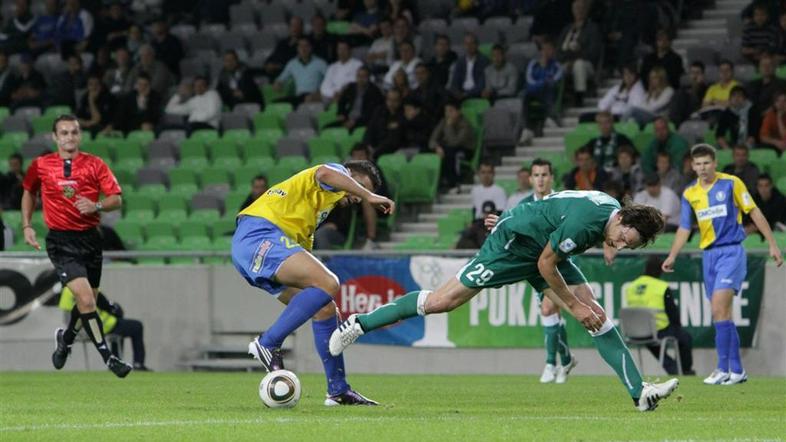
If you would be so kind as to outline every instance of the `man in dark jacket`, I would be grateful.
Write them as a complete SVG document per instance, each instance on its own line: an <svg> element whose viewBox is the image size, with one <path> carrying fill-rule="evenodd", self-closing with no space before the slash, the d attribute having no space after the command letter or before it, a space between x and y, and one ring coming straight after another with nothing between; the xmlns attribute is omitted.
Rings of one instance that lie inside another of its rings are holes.
<svg viewBox="0 0 786 442"><path fill-rule="evenodd" d="M478 52L478 41L476 36L471 33L467 33L464 38L465 55L459 58L453 66L451 77L449 90L454 97L458 99L472 98L479 97L481 93L485 88L485 69L490 63L488 58L484 55Z"/></svg>
<svg viewBox="0 0 786 442"><path fill-rule="evenodd" d="M365 66L361 66L356 73L356 82L351 83L344 88L340 95L337 107L337 122L331 126L341 126L346 128L351 131L358 127L362 127L367 125L371 116L376 109L382 107L384 100L382 93L376 85L370 82L370 70Z"/></svg>
<svg viewBox="0 0 786 442"><path fill-rule="evenodd" d="M151 88L151 83L150 78L143 73L137 76L135 90L125 95L121 100L115 115L113 124L109 126L109 130L117 130L127 133L134 130L153 130L158 123L162 113L163 105L161 97Z"/></svg>
<svg viewBox="0 0 786 442"><path fill-rule="evenodd" d="M236 50L229 50L225 52L223 60L223 68L219 76L218 83L216 88L221 97L223 104L228 106L231 110L236 105L242 103L257 103L264 108L264 99L260 90L256 84L250 71L240 64Z"/></svg>
<svg viewBox="0 0 786 442"><path fill-rule="evenodd" d="M370 145L373 150L373 154L375 162L383 154L393 153L401 147L404 133L404 120L401 93L397 90L393 89L387 92L385 100L385 105L377 108L370 120L366 131L364 135L363 142Z"/></svg>

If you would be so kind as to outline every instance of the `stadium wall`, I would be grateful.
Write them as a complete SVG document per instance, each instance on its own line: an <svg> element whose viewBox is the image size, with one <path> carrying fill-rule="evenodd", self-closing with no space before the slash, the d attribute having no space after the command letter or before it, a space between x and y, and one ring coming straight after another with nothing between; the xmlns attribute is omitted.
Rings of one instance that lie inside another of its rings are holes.
<svg viewBox="0 0 786 442"><path fill-rule="evenodd" d="M102 286L109 297L123 305L127 317L140 319L144 321L148 366L158 370L183 370L182 362L195 356L197 347L217 341L244 345L249 337L269 324L282 309L274 298L249 287L230 266L171 266L165 267L110 265L105 268ZM495 373L504 374L539 373L543 365L543 351L539 349L459 349L425 348L372 345L355 345L347 353L347 367L353 373ZM786 314L786 299L783 295L786 284L786 269L767 264L765 280L765 294L753 348L742 350L746 368L750 374L786 376L786 328L782 325ZM33 310L23 319L11 325L0 326L0 370L51 370L52 331L64 321L64 313L52 306L42 306ZM321 364L313 349L313 338L310 327L302 327L289 343L292 349L290 368L302 372L320 372ZM91 345L76 343L67 370L103 369L97 354ZM574 349L580 363L577 374L608 374L609 370L593 349ZM714 350L697 348L694 352L694 367L700 374L711 371L715 363ZM664 373L645 349L644 356L644 372L650 376ZM15 266L34 273L36 268L29 263ZM8 299L7 288L0 288L0 302ZM126 358L130 360L130 344L126 342ZM8 260L2 260L0 268L9 268Z"/></svg>

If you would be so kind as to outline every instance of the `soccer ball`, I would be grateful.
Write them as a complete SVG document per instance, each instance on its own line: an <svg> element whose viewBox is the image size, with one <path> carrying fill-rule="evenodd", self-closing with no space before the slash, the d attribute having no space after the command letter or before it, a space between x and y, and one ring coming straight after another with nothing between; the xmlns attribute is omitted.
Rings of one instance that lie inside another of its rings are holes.
<svg viewBox="0 0 786 442"><path fill-rule="evenodd" d="M259 395L262 401L267 407L274 408L285 408L294 407L299 401L301 394L301 387L300 382L296 375L292 372L287 370L277 370L267 374L262 380L259 386Z"/></svg>

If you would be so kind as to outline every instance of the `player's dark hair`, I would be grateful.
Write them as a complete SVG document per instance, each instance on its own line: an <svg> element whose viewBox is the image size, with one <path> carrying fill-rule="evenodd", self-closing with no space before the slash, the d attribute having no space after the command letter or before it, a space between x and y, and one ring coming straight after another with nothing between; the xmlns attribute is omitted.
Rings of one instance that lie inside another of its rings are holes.
<svg viewBox="0 0 786 442"><path fill-rule="evenodd" d="M645 266L644 275L649 276L655 278L659 278L662 274L661 258L656 255L651 255L647 260Z"/></svg>
<svg viewBox="0 0 786 442"><path fill-rule="evenodd" d="M69 114L61 114L53 121L52 130L53 133L56 133L57 124L62 121L72 121L77 123L78 125L78 119L75 115Z"/></svg>
<svg viewBox="0 0 786 442"><path fill-rule="evenodd" d="M747 93L744 87L742 86L734 86L730 91L729 95L731 96L733 95L737 95L739 94L746 98L747 98Z"/></svg>
<svg viewBox="0 0 786 442"><path fill-rule="evenodd" d="M579 158L577 157L581 154L586 154L590 156L591 158L593 155L593 151L591 147L587 145L585 145L576 150L574 154L574 158Z"/></svg>
<svg viewBox="0 0 786 442"><path fill-rule="evenodd" d="M22 164L24 160L22 155L20 153L16 152L15 152L11 154L10 154L8 158L9 160L14 159L15 159L21 162Z"/></svg>
<svg viewBox="0 0 786 442"><path fill-rule="evenodd" d="M496 170L495 169L495 165L490 159L486 158L484 158L479 162L478 166L477 171L480 171L483 166L487 166L492 168L492 171Z"/></svg>
<svg viewBox="0 0 786 442"><path fill-rule="evenodd" d="M705 71L705 64L701 61L693 61L690 65L690 67L695 67L700 69L703 74Z"/></svg>
<svg viewBox="0 0 786 442"><path fill-rule="evenodd" d="M765 172L766 173L762 173L758 176L757 180L765 180L771 183L773 182L771 175Z"/></svg>
<svg viewBox="0 0 786 442"><path fill-rule="evenodd" d="M727 65L732 69L734 69L734 64L731 60L727 59L721 59L718 64L718 67L722 67L723 65Z"/></svg>
<svg viewBox="0 0 786 442"><path fill-rule="evenodd" d="M548 160L546 160L541 158L537 158L532 161L532 162L530 166L530 170L536 166L547 166L549 171L549 175L553 175L553 167L552 163Z"/></svg>
<svg viewBox="0 0 786 442"><path fill-rule="evenodd" d="M692 147L690 151L690 155L692 159L705 156L710 156L714 161L716 157L716 149L712 146L703 142Z"/></svg>
<svg viewBox="0 0 786 442"><path fill-rule="evenodd" d="M252 186L254 182L258 180L264 180L266 184L268 183L268 179L267 179L266 175L261 174L257 175L251 180L251 182Z"/></svg>
<svg viewBox="0 0 786 442"><path fill-rule="evenodd" d="M372 191L376 191L381 186L382 182L379 170L375 164L367 160L351 160L344 163L344 166L351 171L367 176L371 181L373 187Z"/></svg>
<svg viewBox="0 0 786 442"><path fill-rule="evenodd" d="M621 219L621 223L626 226L634 228L639 232L641 239L641 244L636 248L645 246L654 241L656 235L664 229L665 225L665 220L661 212L657 209L653 207L633 203L628 196L623 201L623 206L619 212Z"/></svg>

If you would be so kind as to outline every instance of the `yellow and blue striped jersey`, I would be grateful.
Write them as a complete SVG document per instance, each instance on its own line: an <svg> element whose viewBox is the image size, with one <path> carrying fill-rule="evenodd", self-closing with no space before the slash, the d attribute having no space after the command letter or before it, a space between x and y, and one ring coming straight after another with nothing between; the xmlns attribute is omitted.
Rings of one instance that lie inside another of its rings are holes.
<svg viewBox="0 0 786 442"><path fill-rule="evenodd" d="M711 246L716 246L741 243L745 238L745 233L742 227L742 213L747 214L757 206L742 181L735 176L723 173L716 173L716 178L708 189L704 189L698 180L691 183L683 192L680 227L690 230L692 222L691 213L695 213L698 223L700 234L700 248L705 249Z"/></svg>
<svg viewBox="0 0 786 442"><path fill-rule="evenodd" d="M331 210L344 197L346 192L337 190L323 183L318 182L315 175L320 166L316 166L297 173L288 179L272 187L245 209L241 211L239 215L259 217L267 220L279 227L286 235L307 250L311 250L313 245L313 234L319 224L326 219ZM349 171L342 165L335 163L329 163L324 165L350 177Z"/></svg>

